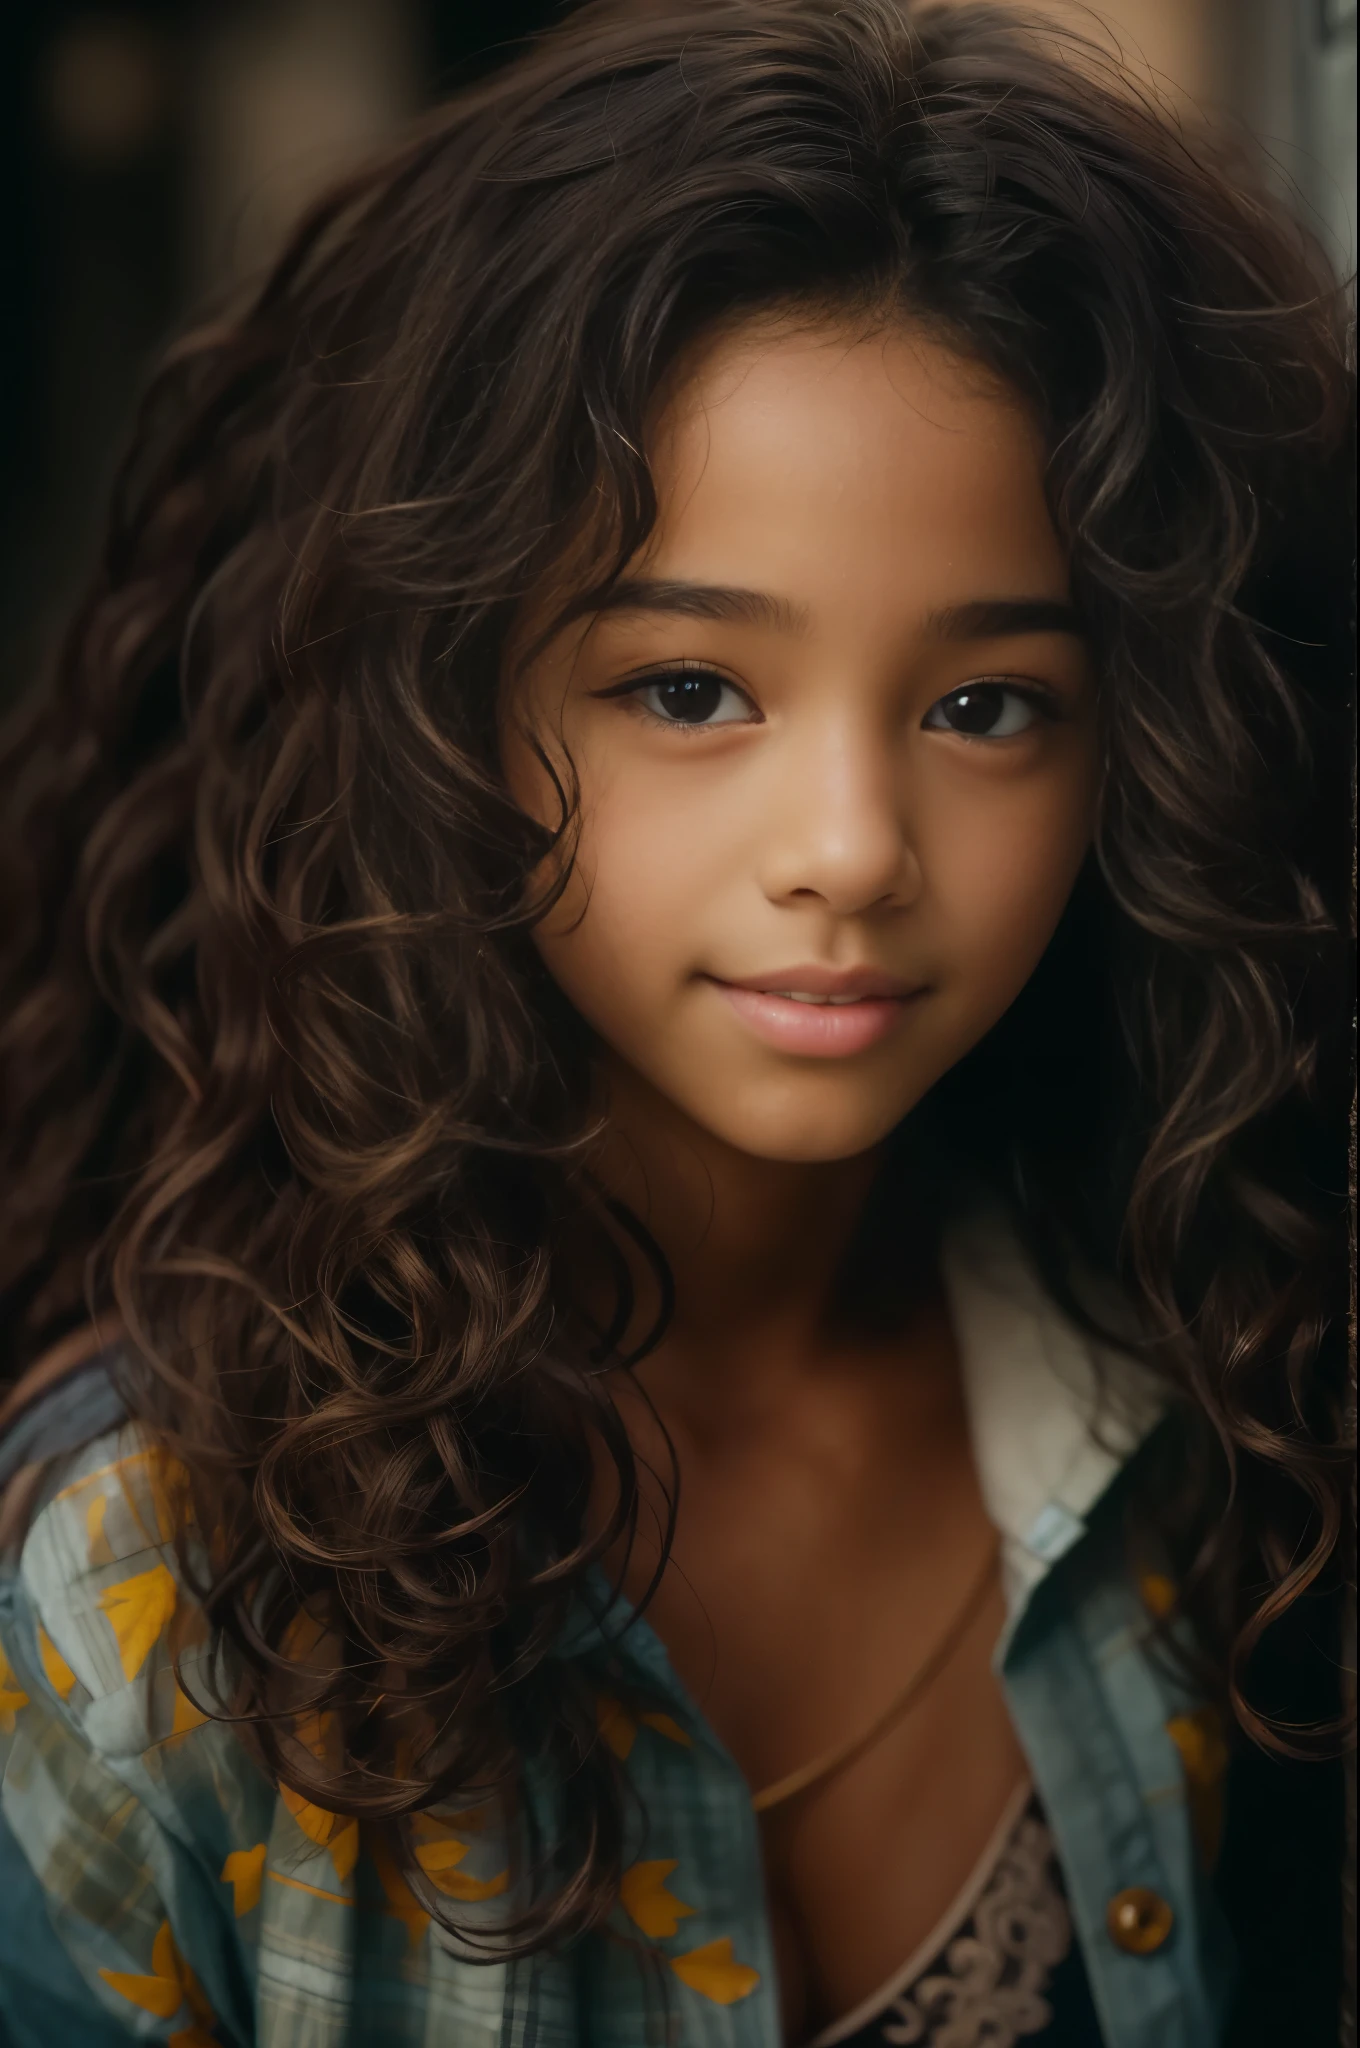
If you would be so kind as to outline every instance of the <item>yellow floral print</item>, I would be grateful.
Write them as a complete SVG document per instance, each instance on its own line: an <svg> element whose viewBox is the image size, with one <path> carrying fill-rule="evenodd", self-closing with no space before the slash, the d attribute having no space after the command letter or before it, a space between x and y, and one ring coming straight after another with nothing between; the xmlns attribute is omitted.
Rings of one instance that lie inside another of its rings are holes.
<svg viewBox="0 0 1360 2048"><path fill-rule="evenodd" d="M406 1925L410 1949L415 1950L429 1926L430 1917L415 1897L383 1840L376 1832L365 1835L365 1848L382 1886L387 1902L387 1911Z"/></svg>
<svg viewBox="0 0 1360 2048"><path fill-rule="evenodd" d="M628 1759L641 1724L682 1747L692 1747L692 1737L667 1713L656 1711L644 1711L636 1720L619 1700L608 1694L599 1694L596 1703L597 1731L621 1761Z"/></svg>
<svg viewBox="0 0 1360 2048"><path fill-rule="evenodd" d="M167 1543L192 1520L188 1468L161 1445L153 1444L118 1461L112 1468L133 1523L149 1543ZM155 1524L149 1528L141 1510L149 1494ZM104 1476L92 1473L91 1479Z"/></svg>
<svg viewBox="0 0 1360 2048"><path fill-rule="evenodd" d="M620 1901L628 1915L644 1934L654 1938L667 1938L675 1934L681 1918L689 1916L696 1910L668 1891L665 1881L677 1867L677 1859L661 1859L635 1863L623 1875L620 1885Z"/></svg>
<svg viewBox="0 0 1360 2048"><path fill-rule="evenodd" d="M178 1592L175 1580L165 1563L107 1587L99 1596L98 1605L107 1615L117 1643L124 1676L130 1681L136 1678L175 1610Z"/></svg>
<svg viewBox="0 0 1360 2048"><path fill-rule="evenodd" d="M249 1849L234 1851L226 1858L221 1873L221 1880L232 1885L235 1917L239 1918L255 1909L259 1901L267 1852L267 1843L261 1842Z"/></svg>
<svg viewBox="0 0 1360 2048"><path fill-rule="evenodd" d="M342 1883L350 1876L358 1857L360 1844L358 1822L354 1818L343 1821L327 1846L338 1878Z"/></svg>
<svg viewBox="0 0 1360 2048"><path fill-rule="evenodd" d="M284 1654L292 1660L305 1664L326 1636L326 1631L322 1623L304 1609L299 1609L293 1616L284 1633L282 1644Z"/></svg>
<svg viewBox="0 0 1360 2048"><path fill-rule="evenodd" d="M194 2021L169 2036L169 2048L215 2048L211 2031L214 2021L212 2010L188 1963L179 1955L168 1920L163 1920L152 1948L152 1974L123 1973L100 1968L99 1976L127 2001L161 2020L171 2019L186 2005Z"/></svg>
<svg viewBox="0 0 1360 2048"><path fill-rule="evenodd" d="M646 1711L640 1717L642 1723L675 1744L688 1748L693 1746L692 1737L668 1714L658 1711Z"/></svg>
<svg viewBox="0 0 1360 2048"><path fill-rule="evenodd" d="M352 1872L359 1850L358 1822L338 1815L315 1804L285 1785L279 1787L282 1800L304 1834L317 1845L328 1848L338 1878L342 1883Z"/></svg>
<svg viewBox="0 0 1360 2048"><path fill-rule="evenodd" d="M192 1520L189 1471L183 1462L169 1453L163 1445L154 1445L145 1455L145 1469L156 1515L158 1534L162 1542L168 1542Z"/></svg>
<svg viewBox="0 0 1360 2048"><path fill-rule="evenodd" d="M52 1688L63 1701L67 1700L76 1683L76 1675L57 1649L44 1628L38 1627L38 1642L40 1658L44 1674Z"/></svg>
<svg viewBox="0 0 1360 2048"><path fill-rule="evenodd" d="M28 1704L28 1695L20 1689L15 1680L3 1650L0 1648L0 1730L7 1734L13 1733L15 1726L16 1711Z"/></svg>
<svg viewBox="0 0 1360 2048"><path fill-rule="evenodd" d="M280 1791L284 1804L306 1836L317 1845L328 1848L338 1879L343 1883L351 1874L359 1853L358 1821L322 1808L286 1786L281 1786ZM300 1717L294 1730L297 1740L319 1761L325 1761L334 1723L333 1715L312 1712Z"/></svg>
<svg viewBox="0 0 1360 2048"><path fill-rule="evenodd" d="M187 1694L177 1680L175 1691L174 1717L171 1732L172 1738L186 1733L203 1724L209 1718Z"/></svg>
<svg viewBox="0 0 1360 2048"><path fill-rule="evenodd" d="M101 1491L96 1493L91 1499L86 1510L86 1525L88 1545L88 1561L92 1567L113 1562L113 1549L105 1532L104 1525L108 1504L108 1496Z"/></svg>
<svg viewBox="0 0 1360 2048"><path fill-rule="evenodd" d="M636 1739L637 1724L618 1700L609 1695L601 1694L597 1696L597 1729L601 1737L620 1760L626 1760Z"/></svg>
<svg viewBox="0 0 1360 2048"><path fill-rule="evenodd" d="M485 1880L474 1878L456 1868L469 1852L469 1844L450 1833L437 1822L422 1820L416 1827L425 1838L417 1842L415 1855L418 1865L442 1894L465 1903L481 1901L502 1895L508 1887L509 1875L508 1868Z"/></svg>
<svg viewBox="0 0 1360 2048"><path fill-rule="evenodd" d="M1157 1620L1166 1619L1172 1612L1177 1604L1178 1594L1174 1581L1165 1575L1158 1573L1147 1573L1139 1580L1139 1590L1145 1607Z"/></svg>
<svg viewBox="0 0 1360 2048"><path fill-rule="evenodd" d="M688 1988L721 2005L730 2005L747 1996L760 1982L759 1971L735 1961L732 1939L723 1937L672 1959L670 1963L671 1970Z"/></svg>

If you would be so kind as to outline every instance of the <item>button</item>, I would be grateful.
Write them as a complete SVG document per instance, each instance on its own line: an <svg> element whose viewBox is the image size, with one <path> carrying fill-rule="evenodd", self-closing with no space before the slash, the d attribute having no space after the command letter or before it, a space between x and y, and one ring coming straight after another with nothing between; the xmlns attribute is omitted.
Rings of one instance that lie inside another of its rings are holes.
<svg viewBox="0 0 1360 2048"><path fill-rule="evenodd" d="M1146 1887L1129 1887L1113 1895L1107 1907L1106 1920L1109 1933L1116 1946L1129 1955L1147 1956L1161 1948L1171 1933L1174 1921L1173 1909L1158 1893Z"/></svg>

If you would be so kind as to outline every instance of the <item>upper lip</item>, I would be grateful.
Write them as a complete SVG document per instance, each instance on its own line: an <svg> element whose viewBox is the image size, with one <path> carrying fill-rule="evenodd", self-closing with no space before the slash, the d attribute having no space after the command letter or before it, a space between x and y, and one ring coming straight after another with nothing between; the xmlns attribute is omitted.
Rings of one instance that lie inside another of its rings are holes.
<svg viewBox="0 0 1360 2048"><path fill-rule="evenodd" d="M839 969L819 964L806 964L744 977L715 977L731 987L770 994L792 991L808 995L850 998L903 998L918 992L921 986L871 967Z"/></svg>

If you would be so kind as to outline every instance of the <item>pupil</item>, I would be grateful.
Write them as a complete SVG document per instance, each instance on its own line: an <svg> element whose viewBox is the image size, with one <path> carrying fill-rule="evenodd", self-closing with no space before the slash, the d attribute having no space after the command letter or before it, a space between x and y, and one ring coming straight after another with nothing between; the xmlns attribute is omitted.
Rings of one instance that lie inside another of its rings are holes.
<svg viewBox="0 0 1360 2048"><path fill-rule="evenodd" d="M958 693L950 701L950 721L957 730L966 733L986 733L996 724L1001 708L1001 692L995 689L977 688Z"/></svg>
<svg viewBox="0 0 1360 2048"><path fill-rule="evenodd" d="M706 721L717 709L720 701L722 685L718 678L703 674L673 676L660 685L657 698L666 715L680 722L699 723Z"/></svg>

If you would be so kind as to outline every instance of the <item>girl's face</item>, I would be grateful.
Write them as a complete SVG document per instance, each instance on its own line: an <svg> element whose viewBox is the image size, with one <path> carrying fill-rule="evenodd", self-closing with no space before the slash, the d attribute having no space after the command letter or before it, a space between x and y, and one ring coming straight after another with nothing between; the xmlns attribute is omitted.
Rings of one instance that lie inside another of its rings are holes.
<svg viewBox="0 0 1360 2048"><path fill-rule="evenodd" d="M603 610L563 632L506 690L502 751L511 789L526 810L552 824L557 804L525 734L574 763L581 796L579 854L565 897L536 933L548 970L601 1040L606 1068L624 1066L714 1138L768 1160L828 1161L870 1149L1001 1016L1031 974L1053 932L1090 842L1099 772L1090 658L1070 606L1068 565L1044 503L1042 443L1020 402L938 343L906 327L873 336L761 323L720 339L696 360L662 412L650 451L661 513L653 536Z"/></svg>

